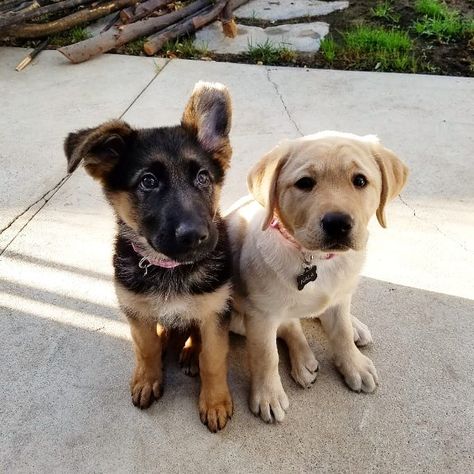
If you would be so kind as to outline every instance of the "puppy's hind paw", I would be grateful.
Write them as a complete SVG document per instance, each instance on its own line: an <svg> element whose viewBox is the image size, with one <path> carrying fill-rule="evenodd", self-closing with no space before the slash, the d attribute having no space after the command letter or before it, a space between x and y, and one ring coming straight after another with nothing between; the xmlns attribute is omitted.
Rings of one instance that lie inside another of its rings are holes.
<svg viewBox="0 0 474 474"><path fill-rule="evenodd" d="M371 333L367 325L363 323L352 315L353 338L354 342L358 347L362 347L372 343L373 341Z"/></svg>
<svg viewBox="0 0 474 474"><path fill-rule="evenodd" d="M184 374L193 377L197 376L199 373L199 357L200 347L197 347L197 345L187 345L187 342L182 349L180 354L179 361L180 366Z"/></svg>
<svg viewBox="0 0 474 474"><path fill-rule="evenodd" d="M362 354L357 349L357 353L353 357L347 358L341 361L336 361L336 366L344 377L345 382L353 391L370 393L374 391L378 384L378 377L377 372L373 363L369 358Z"/></svg>
<svg viewBox="0 0 474 474"><path fill-rule="evenodd" d="M312 354L311 355L312 357L307 360L303 360L296 364L292 364L291 373L292 378L303 388L310 388L316 381L319 370L319 364Z"/></svg>

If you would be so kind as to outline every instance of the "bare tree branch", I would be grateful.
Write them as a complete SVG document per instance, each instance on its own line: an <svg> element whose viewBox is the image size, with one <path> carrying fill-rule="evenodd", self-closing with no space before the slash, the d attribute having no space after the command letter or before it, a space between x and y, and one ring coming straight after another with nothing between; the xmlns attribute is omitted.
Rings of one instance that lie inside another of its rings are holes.
<svg viewBox="0 0 474 474"><path fill-rule="evenodd" d="M6 36L10 36L20 38L35 38L42 37L67 30L82 23L88 22L107 15L110 13L135 3L139 0L113 0L88 9L84 9L62 18L46 23L34 23L23 25L17 25L8 27L1 30L1 35Z"/></svg>
<svg viewBox="0 0 474 474"><path fill-rule="evenodd" d="M150 15L154 11L170 3L175 0L148 0L137 5L133 12L128 11L131 9L126 9L121 12L121 16L122 22L127 23L135 22L144 18Z"/></svg>
<svg viewBox="0 0 474 474"><path fill-rule="evenodd" d="M97 55L118 47L131 41L139 37L149 35L179 21L209 5L211 0L197 0L186 7L163 16L148 19L111 29L95 37L61 48L58 50L72 62L77 63L85 61Z"/></svg>
<svg viewBox="0 0 474 474"><path fill-rule="evenodd" d="M225 8L229 8L230 12L249 1L247 0L219 0L212 9L208 9L204 12L200 12L196 15L155 34L149 37L147 41L144 45L144 50L147 55L153 55L162 48L167 41L171 40L184 35L193 33L199 29L215 20L224 10Z"/></svg>
<svg viewBox="0 0 474 474"><path fill-rule="evenodd" d="M95 0L65 0L60 2L59 2L32 10L24 12L4 14L0 16L0 32L3 27L16 24L21 23L27 20L54 13L67 9L71 9L79 6L93 3Z"/></svg>

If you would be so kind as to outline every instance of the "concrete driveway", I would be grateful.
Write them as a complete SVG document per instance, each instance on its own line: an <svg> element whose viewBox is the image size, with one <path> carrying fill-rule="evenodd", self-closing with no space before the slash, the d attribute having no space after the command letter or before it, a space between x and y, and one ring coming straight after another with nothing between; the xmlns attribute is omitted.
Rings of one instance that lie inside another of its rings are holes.
<svg viewBox="0 0 474 474"><path fill-rule="evenodd" d="M26 51L5 47L0 49L1 127L0 166L0 463L2 472L222 472L473 472L474 443L474 142L474 79L300 69L107 55L78 66L67 65L58 52L45 52L21 74L13 70ZM285 422L279 425L266 425L249 413L246 401L249 382L244 339L233 335L229 379L235 402L235 415L225 431L213 436L200 422L197 412L198 381L181 374L174 354L168 356L164 397L145 412L132 407L127 386L133 362L128 326L118 311L112 285L111 248L115 223L97 185L80 170L67 178L61 143L67 132L119 116L136 126L155 126L176 123L196 80L223 81L229 88L234 102L233 163L223 195L223 208L246 193L245 176L252 163L279 140L327 129L376 134L412 168L408 187L388 209L389 228L385 231L372 222L369 255L352 312L369 325L376 342L364 351L375 361L382 383L374 395L350 393L331 364L325 339L316 322L307 322L304 327L321 367L319 378L311 390L300 389L291 381L285 347L281 347L281 375L291 403Z"/></svg>

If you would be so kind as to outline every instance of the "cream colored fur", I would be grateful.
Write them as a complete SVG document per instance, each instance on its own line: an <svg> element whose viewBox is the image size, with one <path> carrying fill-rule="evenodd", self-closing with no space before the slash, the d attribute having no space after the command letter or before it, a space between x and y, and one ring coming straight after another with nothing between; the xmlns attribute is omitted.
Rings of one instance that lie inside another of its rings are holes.
<svg viewBox="0 0 474 474"><path fill-rule="evenodd" d="M375 136L360 137L336 132L323 133L283 142L261 159L250 172L248 181L252 197L236 204L227 217L235 264L234 313L230 329L246 335L251 377L250 409L265 421L282 421L289 405L278 371L277 336L288 344L292 376L302 387L309 387L316 379L318 364L305 338L300 323L301 318L319 318L328 337L337 367L351 390L373 392L378 382L377 372L371 360L360 352L356 345L365 345L373 340L366 325L350 315L351 297L356 288L365 256L365 248L368 236L367 223L376 212L381 225L386 226L384 208L387 202L398 194L405 183L408 170L392 152L382 147ZM335 251L336 257L326 260L327 253L334 250L324 248L324 233L319 222L327 212L347 212L353 219L352 239L348 248ZM301 244L307 257L312 256L317 267L318 279L298 291L295 277L302 272L302 252L286 240L280 232L268 226L275 214L290 234ZM303 191L293 186L297 180L309 176L315 179L316 185L312 191ZM367 177L368 185L362 189L355 187L352 180L358 172Z"/></svg>

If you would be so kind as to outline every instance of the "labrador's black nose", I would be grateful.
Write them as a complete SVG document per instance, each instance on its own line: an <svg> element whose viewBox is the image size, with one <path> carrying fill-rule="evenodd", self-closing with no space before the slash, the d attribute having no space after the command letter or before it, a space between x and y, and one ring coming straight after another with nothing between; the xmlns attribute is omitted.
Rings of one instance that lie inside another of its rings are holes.
<svg viewBox="0 0 474 474"><path fill-rule="evenodd" d="M196 248L207 240L209 236L209 231L207 227L203 224L199 224L187 222L182 222L176 229L175 233L176 241L181 247L191 250Z"/></svg>
<svg viewBox="0 0 474 474"><path fill-rule="evenodd" d="M321 221L322 227L327 236L334 239L338 239L342 238L347 237L351 230L353 226L353 221L352 217L347 214L335 212L331 212L324 215Z"/></svg>

